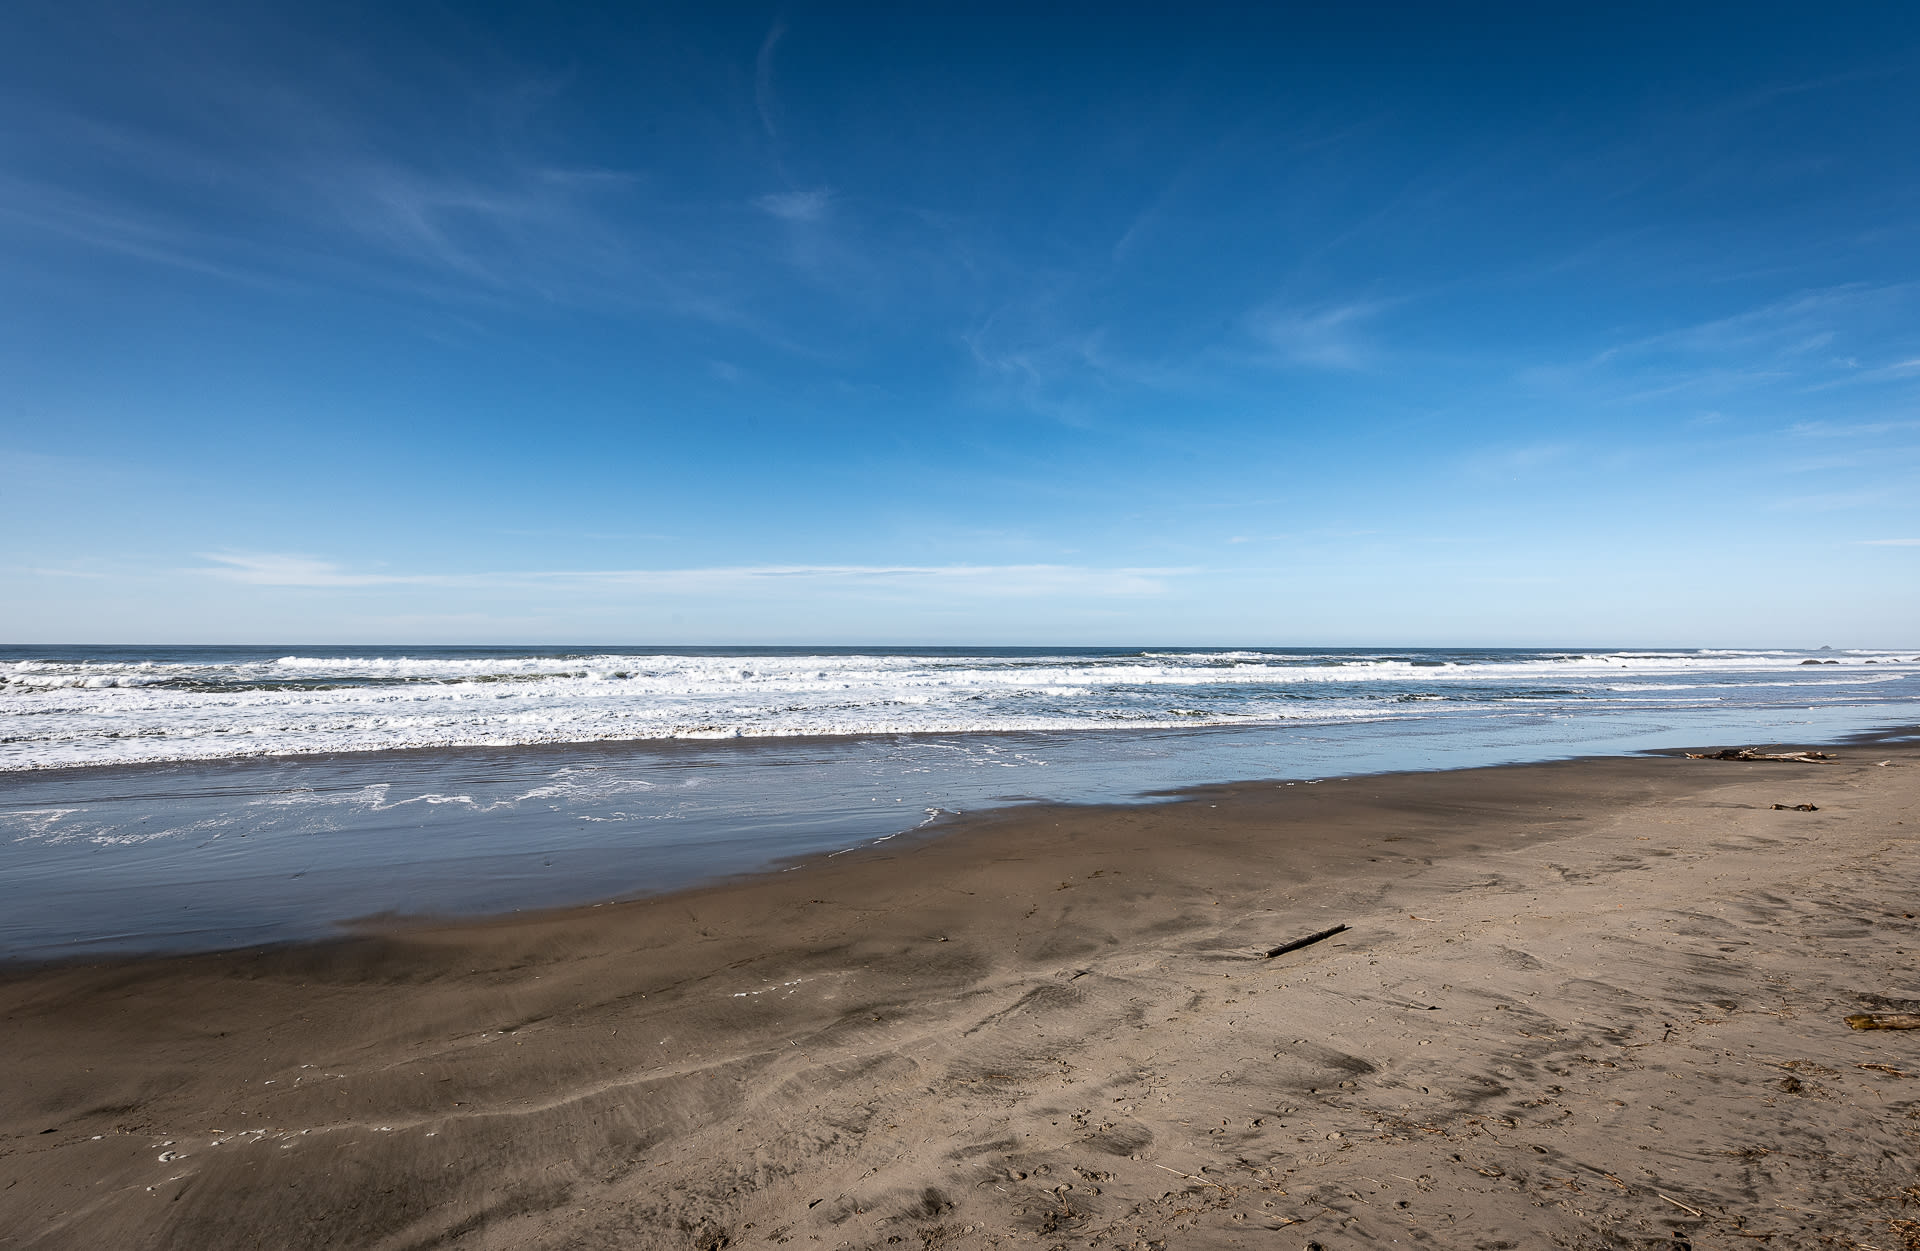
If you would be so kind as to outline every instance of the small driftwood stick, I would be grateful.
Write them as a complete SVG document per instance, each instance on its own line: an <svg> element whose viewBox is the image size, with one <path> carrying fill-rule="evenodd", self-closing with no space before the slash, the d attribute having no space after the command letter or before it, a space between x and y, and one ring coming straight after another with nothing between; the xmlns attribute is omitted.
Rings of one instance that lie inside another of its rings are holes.
<svg viewBox="0 0 1920 1251"><path fill-rule="evenodd" d="M1266 951L1265 958L1273 958L1319 942L1348 930L1349 926L1344 923L1272 948Z"/></svg>
<svg viewBox="0 0 1920 1251"><path fill-rule="evenodd" d="M1911 1029L1920 1029L1920 1013L1877 1013L1848 1015L1845 1019L1845 1023L1855 1030L1886 1029L1902 1030Z"/></svg>
<svg viewBox="0 0 1920 1251"><path fill-rule="evenodd" d="M1193 1181L1199 1184L1225 1190L1224 1186L1200 1176L1185 1173L1179 1170L1163 1165L1156 1164L1155 1167L1160 1168L1182 1178Z"/></svg>
<svg viewBox="0 0 1920 1251"><path fill-rule="evenodd" d="M1679 1208L1688 1212L1696 1217L1703 1217L1704 1213L1699 1209L1694 1208L1661 1192L1656 1192L1659 1197Z"/></svg>

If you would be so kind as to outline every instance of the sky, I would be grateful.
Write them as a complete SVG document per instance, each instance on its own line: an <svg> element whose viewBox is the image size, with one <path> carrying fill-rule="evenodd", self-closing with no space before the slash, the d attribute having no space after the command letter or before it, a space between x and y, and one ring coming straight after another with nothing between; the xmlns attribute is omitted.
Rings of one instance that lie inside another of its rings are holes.
<svg viewBox="0 0 1920 1251"><path fill-rule="evenodd" d="M16 0L0 12L0 642L1920 646L1920 6L1889 5L1031 5L170 3Z"/></svg>

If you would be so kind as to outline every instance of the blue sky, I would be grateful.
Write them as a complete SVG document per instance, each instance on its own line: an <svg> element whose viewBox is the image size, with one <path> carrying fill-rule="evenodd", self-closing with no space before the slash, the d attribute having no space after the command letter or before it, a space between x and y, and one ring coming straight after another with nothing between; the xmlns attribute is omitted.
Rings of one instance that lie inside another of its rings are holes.
<svg viewBox="0 0 1920 1251"><path fill-rule="evenodd" d="M0 16L0 638L9 641L1920 644L1920 11L1911 6L1407 6L1241 13L1224 6L769 6L23 3Z"/></svg>

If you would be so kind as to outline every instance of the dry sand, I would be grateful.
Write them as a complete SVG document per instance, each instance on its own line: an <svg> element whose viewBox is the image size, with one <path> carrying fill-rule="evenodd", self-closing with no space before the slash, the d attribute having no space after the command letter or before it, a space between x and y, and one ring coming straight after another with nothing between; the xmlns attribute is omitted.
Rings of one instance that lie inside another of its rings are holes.
<svg viewBox="0 0 1920 1251"><path fill-rule="evenodd" d="M0 1247L1214 1247L1920 1247L1920 1032L1849 1031L1846 1013L1920 998L1920 771L1913 746L1850 747L1831 765L1625 759L1284 785L1249 783L1149 807L1018 809L958 829L667 898L256 953L16 971L0 982L7 1068L0 1114ZM1265 949L1338 922L1349 932L1273 960Z"/></svg>

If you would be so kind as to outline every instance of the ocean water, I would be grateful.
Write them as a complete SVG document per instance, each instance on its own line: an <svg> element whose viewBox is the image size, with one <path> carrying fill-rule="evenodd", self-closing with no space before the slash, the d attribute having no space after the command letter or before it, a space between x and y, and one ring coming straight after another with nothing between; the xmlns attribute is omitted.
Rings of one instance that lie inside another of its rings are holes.
<svg viewBox="0 0 1920 1251"><path fill-rule="evenodd" d="M0 648L0 770L377 751L407 748L637 741L1164 728L1473 717L1520 706L1586 712L1625 708L1878 702L1912 696L1920 658L1890 652L1674 651L1388 651L1059 649L718 649L43 648Z"/></svg>
<svg viewBox="0 0 1920 1251"><path fill-rule="evenodd" d="M1178 787L1254 777L1298 781L1394 769L1456 767L1705 743L1819 740L1920 720L1920 655L1877 651L982 649L76 648L0 648L0 958L213 948L320 936L362 916L500 912L638 894L895 836L967 811L1021 800L1142 801Z"/></svg>

